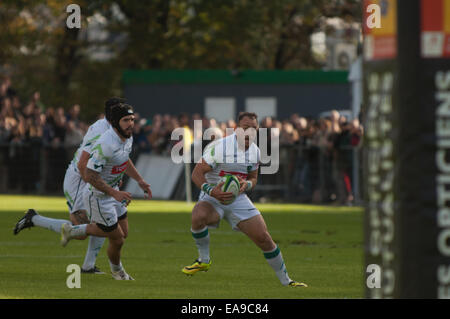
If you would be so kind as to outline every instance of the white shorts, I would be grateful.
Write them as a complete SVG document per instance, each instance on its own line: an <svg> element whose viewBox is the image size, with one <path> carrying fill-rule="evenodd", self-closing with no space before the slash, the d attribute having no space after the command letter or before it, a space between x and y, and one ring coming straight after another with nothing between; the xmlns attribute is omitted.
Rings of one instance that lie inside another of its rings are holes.
<svg viewBox="0 0 450 319"><path fill-rule="evenodd" d="M85 205L87 209L88 216L91 222L101 224L105 226L112 226L116 224L120 219L125 217L127 212L127 207L120 203L111 196L97 196L94 194L86 187L83 197L84 197Z"/></svg>
<svg viewBox="0 0 450 319"><path fill-rule="evenodd" d="M64 195L66 199L70 214L80 210L86 210L83 199L83 194L86 184L78 172L77 172L70 166L66 171L64 179L63 186Z"/></svg>
<svg viewBox="0 0 450 319"><path fill-rule="evenodd" d="M218 200L202 191L199 196L199 201L205 201L211 204L220 216L220 220L225 219L231 226L233 230L239 231L239 227L237 226L240 221L246 220L257 215L260 215L260 213L245 193L238 196L234 202L228 205L221 204ZM207 226L213 228L217 228L220 222L215 225Z"/></svg>

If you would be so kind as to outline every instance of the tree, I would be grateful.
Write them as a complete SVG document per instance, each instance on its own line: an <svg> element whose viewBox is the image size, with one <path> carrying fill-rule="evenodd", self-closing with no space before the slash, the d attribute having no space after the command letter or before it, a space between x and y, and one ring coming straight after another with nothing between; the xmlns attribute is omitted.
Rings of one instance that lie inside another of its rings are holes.
<svg viewBox="0 0 450 319"><path fill-rule="evenodd" d="M72 1L41 0L32 2L5 0L0 3L0 17L2 24L0 31L0 66L13 72L17 89L26 98L36 90L41 91L42 98L48 105L68 107L76 103L82 105L84 115L91 119L102 110L104 100L110 95L121 95L121 74L124 69L309 69L322 67L311 52L311 34L322 29L324 17L340 17L349 21L359 21L361 17L361 0L353 0L156 0L148 1L126 0L80 0L76 3L81 7L82 29L68 29L65 24L67 16L66 8ZM86 33L94 17L103 17L106 21L104 28L109 36L97 44L87 38ZM116 54L111 58L101 61L92 59L92 53L98 45Z"/></svg>

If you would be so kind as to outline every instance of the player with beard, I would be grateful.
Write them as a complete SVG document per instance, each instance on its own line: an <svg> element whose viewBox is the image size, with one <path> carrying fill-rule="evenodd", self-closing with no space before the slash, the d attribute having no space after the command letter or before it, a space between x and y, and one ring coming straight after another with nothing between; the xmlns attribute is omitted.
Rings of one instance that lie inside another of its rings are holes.
<svg viewBox="0 0 450 319"><path fill-rule="evenodd" d="M70 221L74 225L89 223L89 219L87 215L82 195L86 184L85 172L91 149L100 136L111 127L111 108L120 103L125 103L124 99L116 97L112 97L105 102L104 114L104 118L98 120L90 126L66 171L63 186L63 190L70 215ZM51 230L59 234L61 231L62 224L70 222L68 220L49 218L37 213L36 209L29 209L26 213L17 223L14 229L14 234L17 235L21 230L35 226ZM96 267L96 258L104 242L105 238L102 237L90 236L89 243L83 265L81 268L82 273L86 273L105 274ZM128 229L127 220L121 221L122 229ZM130 171L135 169L130 164ZM80 241L87 237L79 237Z"/></svg>
<svg viewBox="0 0 450 319"><path fill-rule="evenodd" d="M119 220L126 219L126 210L116 208L119 202L125 208L132 198L130 193L119 190L119 184L130 163L129 155L132 147L132 135L134 124L134 114L131 106L122 103L112 108L112 127L99 138L92 149L90 158L87 164L86 177L88 184L83 194L85 205L90 216L90 224L85 224L73 226L67 223L63 225L61 232L61 245L66 246L69 241L74 238L88 235L109 238L109 245L107 251L113 278L120 280L134 280L123 268L120 257L127 231L121 227ZM134 174L128 175L137 181L144 192L151 196L150 186L144 181L136 170ZM125 217L121 216L125 210Z"/></svg>

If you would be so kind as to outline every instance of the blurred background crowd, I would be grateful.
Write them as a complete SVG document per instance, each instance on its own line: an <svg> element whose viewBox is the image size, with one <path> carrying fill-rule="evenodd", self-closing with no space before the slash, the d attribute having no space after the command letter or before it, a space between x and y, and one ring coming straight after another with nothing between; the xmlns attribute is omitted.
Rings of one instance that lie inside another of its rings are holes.
<svg viewBox="0 0 450 319"><path fill-rule="evenodd" d="M287 120L268 117L259 119L261 128L278 128L272 131L272 138L276 134L280 149L280 169L278 175L260 175L260 195L256 189L255 195L262 201L268 196L271 200L284 199L303 202L350 204L354 202L353 170L354 164L354 152L358 151L363 135L363 129L358 118L349 119L333 109L329 116L317 118L306 118L294 113ZM1 81L0 92L0 121L1 173L0 188L2 192L60 192L65 171L90 124L80 118L81 106L77 104L73 105L66 110L62 107L52 107L41 100L39 92L34 92L27 101L21 100L10 79L6 77ZM133 160L141 153L146 153L170 156L171 149L178 141L171 140L172 130L181 127L189 128L193 135L194 120L202 120L202 129L215 128L221 132L222 136L226 136L226 128L235 128L236 124L234 119L222 122L196 114L183 113L177 115L157 114L150 118L142 118L137 112L134 131Z"/></svg>

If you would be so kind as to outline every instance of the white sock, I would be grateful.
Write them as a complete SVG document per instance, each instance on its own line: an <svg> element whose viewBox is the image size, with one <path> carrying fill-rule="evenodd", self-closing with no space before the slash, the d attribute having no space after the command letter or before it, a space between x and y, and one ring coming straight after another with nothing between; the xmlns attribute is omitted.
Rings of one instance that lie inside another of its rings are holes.
<svg viewBox="0 0 450 319"><path fill-rule="evenodd" d="M199 260L204 263L209 263L210 259L209 245L210 239L210 238L207 226L203 228L203 229L195 231L191 229L192 235L195 241L199 254Z"/></svg>
<svg viewBox="0 0 450 319"><path fill-rule="evenodd" d="M272 267L276 274L282 285L288 285L291 280L288 275L287 271L281 252L277 246L274 250L266 252L263 252L264 256L271 267Z"/></svg>
<svg viewBox="0 0 450 319"><path fill-rule="evenodd" d="M87 270L91 269L95 266L96 258L106 238L102 237L90 236L89 238L89 242L87 250L82 268L85 270Z"/></svg>
<svg viewBox="0 0 450 319"><path fill-rule="evenodd" d="M87 224L82 224L80 225L76 225L72 226L72 228L70 232L70 237L72 238L82 236L86 236L86 230Z"/></svg>
<svg viewBox="0 0 450 319"><path fill-rule="evenodd" d="M109 261L111 270L113 272L117 272L122 270L123 268L122 264L120 261L119 265L112 264L111 261Z"/></svg>
<svg viewBox="0 0 450 319"><path fill-rule="evenodd" d="M34 215L31 220L34 226L36 226L50 230L60 234L62 225L65 223L71 224L71 222L67 220L56 219L45 217L41 215Z"/></svg>

